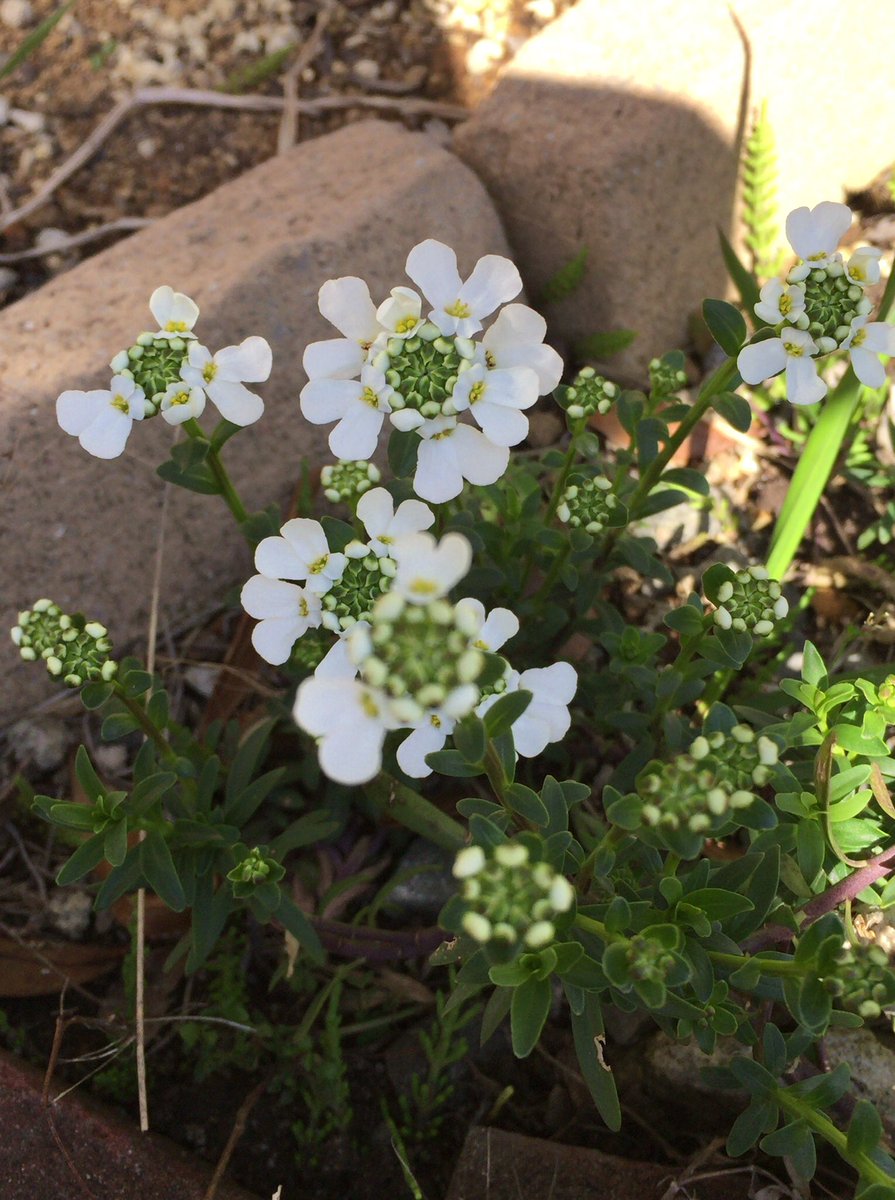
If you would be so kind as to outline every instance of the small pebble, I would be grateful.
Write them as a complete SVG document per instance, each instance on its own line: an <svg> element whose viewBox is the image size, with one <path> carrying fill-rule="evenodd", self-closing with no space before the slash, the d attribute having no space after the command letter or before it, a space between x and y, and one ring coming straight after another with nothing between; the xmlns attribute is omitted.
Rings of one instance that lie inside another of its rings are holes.
<svg viewBox="0 0 895 1200"><path fill-rule="evenodd" d="M0 128L7 123L9 119L10 109L9 101L4 97L0 95Z"/></svg>
<svg viewBox="0 0 895 1200"><path fill-rule="evenodd" d="M14 108L9 111L9 120L25 132L34 133L42 131L45 126L45 117L43 113Z"/></svg>
<svg viewBox="0 0 895 1200"><path fill-rule="evenodd" d="M150 159L157 153L158 147L158 142L156 138L151 136L146 136L138 140L136 144L137 155L144 159Z"/></svg>
<svg viewBox="0 0 895 1200"><path fill-rule="evenodd" d="M378 63L373 60L368 58L357 60L353 67L353 74L359 78L365 80L374 80L378 78L380 74L380 67Z"/></svg>
<svg viewBox="0 0 895 1200"><path fill-rule="evenodd" d="M47 916L52 926L67 937L74 939L81 938L86 932L89 925L92 907L92 898L86 893L65 888L54 892L49 896L47 907Z"/></svg>
<svg viewBox="0 0 895 1200"><path fill-rule="evenodd" d="M31 762L38 771L43 773L53 771L62 764L72 739L68 728L65 723L57 718L46 716L31 718L22 718L9 729L7 739L16 763Z"/></svg>
<svg viewBox="0 0 895 1200"><path fill-rule="evenodd" d="M21 29L30 24L34 17L34 10L29 0L3 0L0 4L0 22L8 28Z"/></svg>

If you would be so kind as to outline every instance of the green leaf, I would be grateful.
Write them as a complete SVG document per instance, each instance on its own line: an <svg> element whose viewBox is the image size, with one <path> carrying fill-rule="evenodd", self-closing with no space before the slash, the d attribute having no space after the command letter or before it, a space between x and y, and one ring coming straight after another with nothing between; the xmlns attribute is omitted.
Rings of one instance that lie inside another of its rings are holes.
<svg viewBox="0 0 895 1200"><path fill-rule="evenodd" d="M760 293L758 283L754 276L741 261L723 231L719 229L718 231L722 254L727 270L739 293L744 307L751 315L754 311L754 307L760 300Z"/></svg>
<svg viewBox="0 0 895 1200"><path fill-rule="evenodd" d="M230 888L224 883L214 892L211 875L198 878L191 916L191 945L185 971L190 974L197 970L209 956L218 940L235 905Z"/></svg>
<svg viewBox="0 0 895 1200"><path fill-rule="evenodd" d="M220 487L209 467L199 467L188 472L181 470L173 461L169 460L159 465L156 472L160 478L174 485L198 494L215 495L220 493Z"/></svg>
<svg viewBox="0 0 895 1200"><path fill-rule="evenodd" d="M595 997L585 1013L580 1015L572 1013L571 1020L574 1044L582 1074L602 1119L611 1131L618 1132L621 1127L621 1111L613 1072L602 1056L602 1029L595 1019L595 1013L599 1012L598 1003Z"/></svg>
<svg viewBox="0 0 895 1200"><path fill-rule="evenodd" d="M702 310L704 319L714 339L729 357L733 357L737 355L748 335L746 323L738 309L725 301L716 299L706 299L703 303Z"/></svg>
<svg viewBox="0 0 895 1200"><path fill-rule="evenodd" d="M504 1020L510 1011L513 993L513 989L496 986L489 998L482 1013L480 1037L480 1045L484 1046Z"/></svg>
<svg viewBox="0 0 895 1200"><path fill-rule="evenodd" d="M97 911L104 911L125 893L138 886L142 877L140 845L138 844L130 848L122 864L112 869L103 882L96 896L95 907Z"/></svg>
<svg viewBox="0 0 895 1200"><path fill-rule="evenodd" d="M474 777L483 774L485 769L480 765L468 764L457 750L443 750L429 753L424 760L435 772L449 777L460 778Z"/></svg>
<svg viewBox="0 0 895 1200"><path fill-rule="evenodd" d="M589 249L585 246L581 248L575 256L559 268L544 285L538 298L538 305L559 301L566 298L574 293L580 287L585 275Z"/></svg>
<svg viewBox="0 0 895 1200"><path fill-rule="evenodd" d="M685 894L684 901L702 910L710 920L723 922L729 918L743 912L752 911L755 906L747 896L717 888L703 888Z"/></svg>
<svg viewBox="0 0 895 1200"><path fill-rule="evenodd" d="M104 856L106 861L115 867L119 866L123 863L127 853L128 845L128 836L127 821L119 820L109 825L104 832Z"/></svg>
<svg viewBox="0 0 895 1200"><path fill-rule="evenodd" d="M488 710L484 715L484 726L488 736L494 739L505 733L509 732L513 724L527 709L532 699L532 693L522 689L502 695Z"/></svg>
<svg viewBox="0 0 895 1200"><path fill-rule="evenodd" d="M286 772L286 768L276 768L257 778L232 800L225 805L224 814L227 821L240 827L244 827L262 803L282 780Z"/></svg>
<svg viewBox="0 0 895 1200"><path fill-rule="evenodd" d="M92 711L101 708L113 695L114 687L111 682L96 681L85 684L82 688L80 694L81 701L85 708Z"/></svg>
<svg viewBox="0 0 895 1200"><path fill-rule="evenodd" d="M311 959L318 963L323 961L323 949L318 936L308 917L285 892L281 892L281 897L279 905L274 912L275 917L296 939Z"/></svg>
<svg viewBox="0 0 895 1200"><path fill-rule="evenodd" d="M689 604L685 604L681 607L668 613L664 619L664 624L685 637L694 637L702 633L704 628L704 620L701 609Z"/></svg>
<svg viewBox="0 0 895 1200"><path fill-rule="evenodd" d="M454 727L452 735L454 745L464 761L472 765L479 765L484 758L486 749L486 738L485 727L481 719L475 713L471 713Z"/></svg>
<svg viewBox="0 0 895 1200"><path fill-rule="evenodd" d="M751 428L753 417L751 406L745 398L734 392L723 392L712 398L712 408L736 430L746 434Z"/></svg>
<svg viewBox="0 0 895 1200"><path fill-rule="evenodd" d="M82 878L95 868L104 858L105 834L96 834L83 843L66 862L56 876L56 882L61 886L73 883Z"/></svg>
<svg viewBox="0 0 895 1200"><path fill-rule="evenodd" d="M288 852L329 838L339 829L339 823L331 813L322 809L310 812L298 818L271 842L271 849L278 860Z"/></svg>
<svg viewBox="0 0 895 1200"><path fill-rule="evenodd" d="M790 1159L796 1172L801 1179L812 1179L816 1169L816 1149L812 1133L804 1121L795 1121L762 1138L760 1145L762 1150L769 1154Z"/></svg>
<svg viewBox="0 0 895 1200"><path fill-rule="evenodd" d="M778 1110L776 1104L771 1100L761 1100L752 1102L734 1123L727 1138L726 1151L732 1157L738 1157L754 1146L773 1120L775 1124Z"/></svg>
<svg viewBox="0 0 895 1200"><path fill-rule="evenodd" d="M764 1062L768 1070L775 1076L780 1076L785 1069L788 1059L786 1044L782 1034L775 1024L769 1023L765 1026L763 1037Z"/></svg>
<svg viewBox="0 0 895 1200"><path fill-rule="evenodd" d="M139 722L128 710L112 713L104 719L101 729L101 735L104 741L112 741L125 736L139 729Z"/></svg>
<svg viewBox="0 0 895 1200"><path fill-rule="evenodd" d="M91 763L86 749L82 744L76 753L75 768L78 780L85 793L95 805L104 794L106 790Z"/></svg>
<svg viewBox="0 0 895 1200"><path fill-rule="evenodd" d="M388 445L388 460L391 473L398 479L408 478L415 471L420 440L419 436L415 431L403 432L393 428L390 434Z"/></svg>
<svg viewBox="0 0 895 1200"><path fill-rule="evenodd" d="M182 911L186 905L182 884L179 878L165 838L159 832L150 832L141 845L142 870L148 885L163 901L168 907L177 912Z"/></svg>
<svg viewBox="0 0 895 1200"><path fill-rule="evenodd" d="M850 1155L869 1154L879 1145L883 1135L882 1123L876 1107L867 1099L859 1099L856 1104L847 1132L847 1150Z"/></svg>
<svg viewBox="0 0 895 1200"><path fill-rule="evenodd" d="M822 867L826 848L824 836L819 824L816 820L806 819L798 822L796 829L796 836L797 856L799 867L806 881L811 882Z"/></svg>
<svg viewBox="0 0 895 1200"><path fill-rule="evenodd" d="M504 798L511 809L525 820L530 822L540 827L546 827L549 821L549 814L540 796L530 788L518 783L513 783L506 788Z"/></svg>
<svg viewBox="0 0 895 1200"><path fill-rule="evenodd" d="M776 1085L775 1077L760 1064L749 1058L741 1056L736 1056L729 1062L729 1069L741 1084L754 1096L764 1098L771 1095Z"/></svg>
<svg viewBox="0 0 895 1200"><path fill-rule="evenodd" d="M538 1040L550 1010L552 991L550 980L531 977L514 990L511 1005L511 1033L513 1052L517 1058L525 1058L532 1052Z"/></svg>
<svg viewBox="0 0 895 1200"><path fill-rule="evenodd" d="M591 359L601 360L614 356L627 348L637 337L636 331L624 329L619 329L592 334L578 340L574 346L574 354L577 359L583 361Z"/></svg>
<svg viewBox="0 0 895 1200"><path fill-rule="evenodd" d="M0 80L10 75L37 50L62 17L72 8L75 0L68 0L40 22L35 29L25 36L13 52L9 56L0 68Z"/></svg>
<svg viewBox="0 0 895 1200"><path fill-rule="evenodd" d="M178 782L175 773L166 771L154 773L144 778L134 786L130 798L129 811L138 812L144 812L158 800Z"/></svg>

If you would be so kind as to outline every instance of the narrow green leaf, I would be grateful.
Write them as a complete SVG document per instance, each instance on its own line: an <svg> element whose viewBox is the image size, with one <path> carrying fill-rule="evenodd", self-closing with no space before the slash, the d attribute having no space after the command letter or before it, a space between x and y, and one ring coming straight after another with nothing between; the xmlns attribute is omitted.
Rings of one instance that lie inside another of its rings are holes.
<svg viewBox="0 0 895 1200"><path fill-rule="evenodd" d="M452 734L452 739L456 749L464 760L471 765L479 765L484 758L486 749L486 738L485 727L481 719L475 713L471 713L456 725Z"/></svg>
<svg viewBox="0 0 895 1200"><path fill-rule="evenodd" d="M0 80L10 75L39 48L49 34L66 13L72 8L75 0L68 0L48 16L32 31L24 38L0 68Z"/></svg>
<svg viewBox="0 0 895 1200"><path fill-rule="evenodd" d="M539 1038L550 1009L552 990L549 979L530 978L514 990L511 1005L511 1032L513 1051L517 1058L525 1058L532 1052Z"/></svg>
<svg viewBox="0 0 895 1200"><path fill-rule="evenodd" d="M510 730L513 724L526 710L532 699L532 693L522 689L502 695L487 711L484 716L484 726L490 738L495 739Z"/></svg>
<svg viewBox="0 0 895 1200"><path fill-rule="evenodd" d="M745 398L734 392L722 392L713 398L712 405L716 412L736 430L743 433L747 433L751 427L753 418L751 406Z"/></svg>
<svg viewBox="0 0 895 1200"><path fill-rule="evenodd" d="M706 299L703 303L702 310L704 319L714 339L729 357L736 357L748 335L746 323L738 309L725 301L716 299Z"/></svg>
<svg viewBox="0 0 895 1200"><path fill-rule="evenodd" d="M318 936L308 917L285 892L281 892L281 897L279 905L274 911L274 915L296 939L311 959L319 964L323 959L323 950Z"/></svg>
<svg viewBox="0 0 895 1200"><path fill-rule="evenodd" d="M631 345L637 336L636 330L619 329L588 335L576 342L574 347L576 359L583 360L591 359L602 360L616 355Z"/></svg>
<svg viewBox="0 0 895 1200"><path fill-rule="evenodd" d="M738 1157L753 1147L765 1131L769 1122L777 1114L777 1107L770 1099L760 1101L753 1101L735 1121L728 1136L726 1146L727 1153L732 1157Z"/></svg>
<svg viewBox="0 0 895 1200"><path fill-rule="evenodd" d="M741 261L723 231L719 229L718 232L723 258L729 274L740 295L743 305L754 324L754 307L760 300L760 292L758 283L754 276Z"/></svg>
<svg viewBox="0 0 895 1200"><path fill-rule="evenodd" d="M882 1123L876 1107L867 1099L859 1099L856 1104L847 1132L847 1148L850 1155L869 1154L879 1145L883 1135Z"/></svg>
<svg viewBox="0 0 895 1200"><path fill-rule="evenodd" d="M588 1011L581 1015L572 1014L571 1019L574 1043L581 1071L601 1117L611 1131L618 1132L621 1127L621 1111L613 1073L610 1066L604 1061L602 1053L602 1030L596 1028L589 1004Z"/></svg>
<svg viewBox="0 0 895 1200"><path fill-rule="evenodd" d="M548 824L549 816L547 809L539 795L530 788L518 783L514 783L508 786L505 792L505 800L512 810L525 820L543 828Z"/></svg>
<svg viewBox="0 0 895 1200"><path fill-rule="evenodd" d="M90 800L95 804L105 793L105 788L98 776L90 761L88 753L85 747L80 745L76 754L75 765L76 773L79 783Z"/></svg>
<svg viewBox="0 0 895 1200"><path fill-rule="evenodd" d="M83 843L66 862L56 876L56 882L61 886L73 883L82 878L97 866L103 860L105 839L103 834L96 834Z"/></svg>
<svg viewBox="0 0 895 1200"><path fill-rule="evenodd" d="M186 904L184 892L166 841L160 833L150 832L141 845L142 870L148 885L163 901L168 907L177 912L182 911Z"/></svg>

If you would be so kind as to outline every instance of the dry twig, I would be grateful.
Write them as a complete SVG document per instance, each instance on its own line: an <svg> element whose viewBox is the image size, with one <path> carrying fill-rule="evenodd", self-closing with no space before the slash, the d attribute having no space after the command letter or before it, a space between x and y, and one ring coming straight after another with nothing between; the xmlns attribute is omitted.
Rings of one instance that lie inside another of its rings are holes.
<svg viewBox="0 0 895 1200"><path fill-rule="evenodd" d="M0 265L8 265L23 261L41 258L50 255L69 251L109 236L136 231L152 224L153 218L131 217L125 217L73 234L50 245L42 247L34 247L14 253L0 254Z"/></svg>
<svg viewBox="0 0 895 1200"><path fill-rule="evenodd" d="M333 14L333 0L327 0L318 12L313 30L299 52L295 61L283 76L283 113L278 130L276 151L278 155L283 153L297 142L299 125L298 102L298 86L301 74L313 61L323 47L323 36Z"/></svg>

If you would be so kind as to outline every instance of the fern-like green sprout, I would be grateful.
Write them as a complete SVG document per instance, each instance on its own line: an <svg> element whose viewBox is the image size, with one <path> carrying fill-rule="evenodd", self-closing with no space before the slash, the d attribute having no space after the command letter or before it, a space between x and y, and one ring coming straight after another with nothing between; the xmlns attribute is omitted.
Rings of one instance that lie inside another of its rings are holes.
<svg viewBox="0 0 895 1200"><path fill-rule="evenodd" d="M751 253L753 272L761 279L767 279L777 274L781 268L780 230L777 197L778 167L775 138L767 110L767 102L763 101L755 117L744 148L741 166L742 185L743 221L747 232L745 241Z"/></svg>

